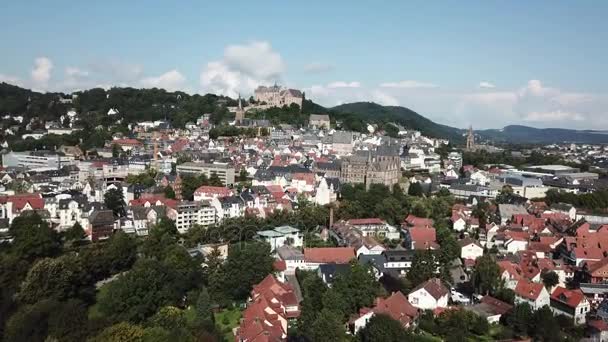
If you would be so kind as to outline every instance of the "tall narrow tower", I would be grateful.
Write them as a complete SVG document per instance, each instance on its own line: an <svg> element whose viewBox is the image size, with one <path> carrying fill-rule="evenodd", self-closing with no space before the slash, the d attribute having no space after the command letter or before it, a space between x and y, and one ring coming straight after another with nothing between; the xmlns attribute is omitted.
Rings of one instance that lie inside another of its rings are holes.
<svg viewBox="0 0 608 342"><path fill-rule="evenodd" d="M243 121L244 117L244 110L243 110L241 98L241 97L239 92L238 99L238 107L235 113L235 122L237 125L239 124Z"/></svg>
<svg viewBox="0 0 608 342"><path fill-rule="evenodd" d="M473 130L472 125L469 127L468 134L466 140L466 149L469 150L473 150L475 146L475 139Z"/></svg>

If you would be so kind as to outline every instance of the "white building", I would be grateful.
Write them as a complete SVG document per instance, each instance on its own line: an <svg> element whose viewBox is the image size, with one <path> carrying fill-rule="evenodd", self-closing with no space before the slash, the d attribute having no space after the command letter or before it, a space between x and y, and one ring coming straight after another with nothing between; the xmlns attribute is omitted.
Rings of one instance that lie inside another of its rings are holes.
<svg viewBox="0 0 608 342"><path fill-rule="evenodd" d="M280 247L286 245L294 247L303 247L303 236L299 229L289 226L279 226L271 230L267 230L258 232L257 235L258 238L270 244L272 251L276 250Z"/></svg>
<svg viewBox="0 0 608 342"><path fill-rule="evenodd" d="M437 278L433 278L421 284L408 294L408 301L416 308L424 310L434 310L438 308L446 308L448 305L449 290L442 284L441 280Z"/></svg>

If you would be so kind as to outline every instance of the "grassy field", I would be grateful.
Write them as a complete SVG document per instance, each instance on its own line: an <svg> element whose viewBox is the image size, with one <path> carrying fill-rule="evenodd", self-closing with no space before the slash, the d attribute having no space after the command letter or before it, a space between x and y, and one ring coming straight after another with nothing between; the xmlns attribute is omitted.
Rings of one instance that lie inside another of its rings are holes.
<svg viewBox="0 0 608 342"><path fill-rule="evenodd" d="M234 308L232 309L225 309L215 314L215 321L218 328L223 334L225 341L234 341L234 336L231 330L239 325L239 321L241 317L241 312L239 308Z"/></svg>

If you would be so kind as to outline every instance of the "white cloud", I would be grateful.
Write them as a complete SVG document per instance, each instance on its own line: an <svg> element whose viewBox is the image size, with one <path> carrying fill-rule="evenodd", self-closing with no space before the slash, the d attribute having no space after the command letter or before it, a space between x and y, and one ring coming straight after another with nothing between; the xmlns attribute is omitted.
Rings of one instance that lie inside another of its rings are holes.
<svg viewBox="0 0 608 342"><path fill-rule="evenodd" d="M387 88L403 88L407 89L422 88L436 88L439 86L438 85L431 83L421 82L413 80L402 80L404 81L394 82L389 82L380 84L380 87Z"/></svg>
<svg viewBox="0 0 608 342"><path fill-rule="evenodd" d="M311 73L322 73L330 71L334 69L334 66L330 64L315 62L308 64L304 66L304 71Z"/></svg>
<svg viewBox="0 0 608 342"><path fill-rule="evenodd" d="M399 101L394 97L381 91L377 90L376 90L371 93L373 101L386 106L397 106L399 105Z"/></svg>
<svg viewBox="0 0 608 342"><path fill-rule="evenodd" d="M174 69L156 77L148 77L143 79L139 82L143 87L150 88L161 88L169 91L184 90L185 86L186 78L178 71Z"/></svg>
<svg viewBox="0 0 608 342"><path fill-rule="evenodd" d="M46 90L48 86L48 83L51 77L51 72L53 68L53 63L49 58L45 57L40 57L35 59L34 67L31 72L31 76L33 85L36 89L42 90Z"/></svg>
<svg viewBox="0 0 608 342"><path fill-rule="evenodd" d="M533 112L527 113L523 120L531 122L549 123L563 121L563 122L578 121L582 121L585 119L583 115L579 113L562 111L563 110L555 110L557 111L543 112Z"/></svg>
<svg viewBox="0 0 608 342"><path fill-rule="evenodd" d="M276 82L280 80L286 67L281 56L272 49L271 45L267 42L254 41L243 45L231 45L225 48L223 59L216 61L208 62L200 77L200 82L204 92L211 92L226 95L233 97L240 93L251 93L255 87L261 84L268 84Z"/></svg>
<svg viewBox="0 0 608 342"><path fill-rule="evenodd" d="M327 85L328 88L357 88L361 87L361 83L357 81L348 82L340 81L334 81L336 82L332 82Z"/></svg>
<svg viewBox="0 0 608 342"><path fill-rule="evenodd" d="M0 82L4 82L10 84L20 86L22 85L22 80L17 77L9 75L0 74Z"/></svg>
<svg viewBox="0 0 608 342"><path fill-rule="evenodd" d="M89 76L89 72L85 70L83 70L77 67L67 67L65 70L66 75L69 77L85 77Z"/></svg>
<svg viewBox="0 0 608 342"><path fill-rule="evenodd" d="M479 83L478 87L481 88L495 88L495 85L491 83L486 81L483 81Z"/></svg>

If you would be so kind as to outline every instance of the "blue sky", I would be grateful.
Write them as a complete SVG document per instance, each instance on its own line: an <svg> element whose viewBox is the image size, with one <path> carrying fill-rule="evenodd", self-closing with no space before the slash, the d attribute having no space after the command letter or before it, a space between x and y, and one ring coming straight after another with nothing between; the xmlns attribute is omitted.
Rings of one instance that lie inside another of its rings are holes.
<svg viewBox="0 0 608 342"><path fill-rule="evenodd" d="M608 34L608 2L526 1L446 1L441 3L392 1L378 3L349 1L215 1L105 1L96 3L72 1L26 1L3 4L0 14L2 51L0 55L0 80L45 91L68 91L99 86L125 85L139 87L160 87L202 93L208 92L249 95L256 85L277 82L306 91L307 97L328 106L355 101L374 101L384 104L406 106L438 122L461 127L501 127L507 124L524 124L539 127L608 128L607 42Z"/></svg>

